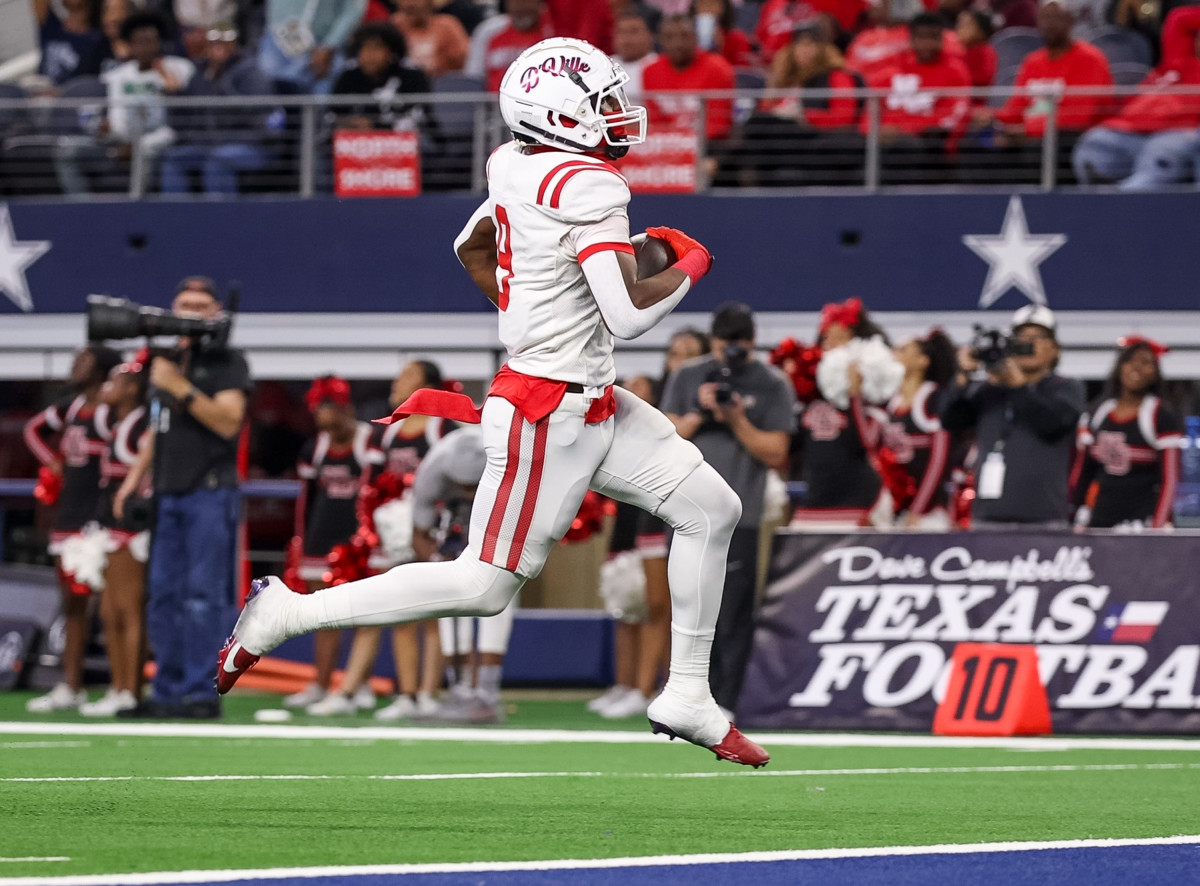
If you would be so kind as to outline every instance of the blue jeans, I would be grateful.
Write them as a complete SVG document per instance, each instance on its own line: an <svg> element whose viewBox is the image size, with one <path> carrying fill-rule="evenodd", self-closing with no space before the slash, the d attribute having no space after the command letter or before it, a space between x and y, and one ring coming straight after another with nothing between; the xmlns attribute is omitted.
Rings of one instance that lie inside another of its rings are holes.
<svg viewBox="0 0 1200 886"><path fill-rule="evenodd" d="M1200 137L1194 129L1165 131L1149 134L1130 133L1101 126L1087 131L1076 145L1072 159L1077 178L1083 184L1089 184L1096 175L1117 183L1124 190L1147 190L1185 181L1195 176L1200 153Z"/></svg>
<svg viewBox="0 0 1200 886"><path fill-rule="evenodd" d="M234 195L238 193L237 172L261 170L268 162L267 152L261 146L239 143L213 145L176 145L165 152L162 159L161 188L163 193L181 194L190 192L190 171L199 169L203 171L204 190L206 194Z"/></svg>
<svg viewBox="0 0 1200 886"><path fill-rule="evenodd" d="M147 635L155 657L157 669L152 688L155 702L172 705L217 698L214 682L216 654L232 626L240 497L237 489L203 489L183 495L159 495L150 563L147 600Z"/></svg>

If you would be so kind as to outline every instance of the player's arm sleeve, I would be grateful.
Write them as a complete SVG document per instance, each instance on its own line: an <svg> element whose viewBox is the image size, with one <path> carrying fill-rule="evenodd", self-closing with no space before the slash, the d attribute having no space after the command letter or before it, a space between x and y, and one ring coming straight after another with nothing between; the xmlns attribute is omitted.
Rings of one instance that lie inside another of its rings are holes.
<svg viewBox="0 0 1200 886"><path fill-rule="evenodd" d="M475 211L455 239L453 246L456 258L461 264L462 260L459 256L459 250L471 237L480 221L491 216L490 200L485 200Z"/></svg>

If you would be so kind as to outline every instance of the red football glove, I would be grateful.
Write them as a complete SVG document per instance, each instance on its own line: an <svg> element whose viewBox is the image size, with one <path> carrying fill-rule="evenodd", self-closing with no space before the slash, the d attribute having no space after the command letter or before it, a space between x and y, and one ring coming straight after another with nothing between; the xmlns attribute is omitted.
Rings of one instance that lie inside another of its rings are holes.
<svg viewBox="0 0 1200 886"><path fill-rule="evenodd" d="M654 227L646 229L647 235L666 241L672 248L677 256L676 267L685 272L691 280L693 285L711 269L713 256L701 243L679 230L667 227Z"/></svg>

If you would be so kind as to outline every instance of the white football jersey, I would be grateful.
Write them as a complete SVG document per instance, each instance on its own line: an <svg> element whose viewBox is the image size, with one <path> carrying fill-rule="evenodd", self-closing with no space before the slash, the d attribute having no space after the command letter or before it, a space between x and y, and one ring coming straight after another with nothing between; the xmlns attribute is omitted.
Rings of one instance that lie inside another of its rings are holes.
<svg viewBox="0 0 1200 886"><path fill-rule="evenodd" d="M499 337L509 352L509 367L524 374L601 388L615 382L614 339L605 324L580 265L593 252L615 247L631 252L627 207L631 195L624 177L610 164L590 156L544 148L523 151L515 141L497 148L488 162L489 208L497 232L498 282L500 293Z"/></svg>

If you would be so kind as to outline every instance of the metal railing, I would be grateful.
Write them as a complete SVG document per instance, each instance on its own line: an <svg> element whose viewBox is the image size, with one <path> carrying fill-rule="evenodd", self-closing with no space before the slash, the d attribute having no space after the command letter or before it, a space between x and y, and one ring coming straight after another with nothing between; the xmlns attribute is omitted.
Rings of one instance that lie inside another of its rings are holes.
<svg viewBox="0 0 1200 886"><path fill-rule="evenodd" d="M438 93L398 96L385 103L368 96L289 96L210 98L157 97L125 106L118 138L106 96L0 100L0 196L80 199L192 199L217 196L290 194L307 197L334 192L333 140L340 129L408 129L418 132L422 191L483 191L485 165L489 152L507 137L492 93ZM906 96L869 88L853 91L860 105L857 125L836 130L819 129L764 109L764 100L797 99L819 102L850 93L825 90L740 90L646 95L652 113L651 138L661 127L653 111L655 100L691 103L684 125L695 134L696 190L739 187L839 187L872 191L899 186L1025 185L1049 191L1074 183L1070 152L1080 133L1061 131L1056 116L1063 97L1103 97L1107 117L1141 89L1136 86L1071 88L1062 93L1029 92L1047 111L1044 137L1014 139L987 126L962 126L957 132L898 133L886 127L888 111L907 101L915 108L941 97L973 102L970 109L996 108L1019 90L1012 87L928 91ZM718 139L707 138L714 112L732 118L732 127ZM1200 102L1200 86L1161 89Z"/></svg>

